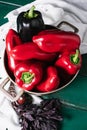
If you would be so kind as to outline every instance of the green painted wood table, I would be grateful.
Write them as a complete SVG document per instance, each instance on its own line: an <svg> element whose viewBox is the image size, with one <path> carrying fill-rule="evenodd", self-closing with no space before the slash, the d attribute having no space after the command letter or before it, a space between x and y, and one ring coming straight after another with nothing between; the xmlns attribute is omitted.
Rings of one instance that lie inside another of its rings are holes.
<svg viewBox="0 0 87 130"><path fill-rule="evenodd" d="M62 104L62 111L64 119L61 126L61 130L79 130L87 130L87 99L87 54L83 54L85 55L82 55L82 66L80 71L78 75L72 83L65 88L60 91L43 97L44 98L59 98L61 100ZM13 0L12 2L9 0L3 0L5 1L0 1L0 26L8 21L6 20L8 19L4 19L4 16L9 12L15 9L32 1L33 0L23 0L25 1L17 0Z"/></svg>

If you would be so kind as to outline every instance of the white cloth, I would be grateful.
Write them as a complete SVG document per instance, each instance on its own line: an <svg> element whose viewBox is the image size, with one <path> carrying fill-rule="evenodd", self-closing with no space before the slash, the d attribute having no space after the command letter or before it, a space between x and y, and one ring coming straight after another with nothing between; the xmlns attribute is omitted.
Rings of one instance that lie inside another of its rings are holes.
<svg viewBox="0 0 87 130"><path fill-rule="evenodd" d="M87 53L87 9L86 4L87 6L87 0L51 0L37 0L33 2L17 9L12 11L8 14L7 13L6 18L8 18L9 22L0 27L0 55L2 58L5 46L5 42L2 42L2 39L4 39L8 30L11 28L15 29L16 31L16 19L18 14L22 11L24 11L30 9L31 6L34 5L36 6L36 9L40 10L42 14L45 24L50 24L56 26L62 21L66 21L76 26L79 30L79 32L78 33L81 39L81 43L80 50L82 54L83 54ZM18 118L15 112L11 106L10 102L5 98L2 92L0 92L0 130L6 130L7 127L8 129L9 130L21 130L21 128L18 123ZM6 77L2 63L2 60L0 60L0 64L2 65L0 72L0 77ZM64 27L64 29L67 29L67 27ZM0 82L1 83L3 79L2 80L1 79Z"/></svg>

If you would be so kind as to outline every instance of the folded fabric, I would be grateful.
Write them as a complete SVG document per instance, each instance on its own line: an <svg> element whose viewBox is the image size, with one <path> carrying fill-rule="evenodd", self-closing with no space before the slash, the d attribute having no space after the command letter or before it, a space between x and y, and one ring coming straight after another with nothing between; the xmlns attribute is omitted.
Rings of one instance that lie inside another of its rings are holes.
<svg viewBox="0 0 87 130"><path fill-rule="evenodd" d="M80 50L82 54L83 54L87 53L87 11L85 7L84 9L85 5L82 9L81 6L81 2L82 1L78 0L78 5L76 2L76 4L67 0L37 0L31 3L21 7L17 9L12 11L5 16L5 18L8 18L8 23L7 23L0 27L0 56L2 57L4 52L5 44L4 40L2 43L2 39L5 39L6 34L9 29L12 28L16 30L16 19L19 13L23 11L25 11L31 8L32 5L35 5L37 9L41 11L45 24L48 24L56 26L62 21L66 21L72 24L78 28L79 30L79 32L78 33L81 38L81 43ZM8 129L9 130L21 130L21 128L18 122L18 117L12 107L10 102L4 96L2 92L0 92L0 130L6 130L7 127ZM0 73L0 77L2 77L2 79L0 79L0 84L2 81L6 76L2 62L2 59L0 59L0 64L2 69L1 69ZM67 30L67 27L65 27L61 29L63 29ZM3 124L5 121L5 125ZM85 3L85 0L84 1Z"/></svg>

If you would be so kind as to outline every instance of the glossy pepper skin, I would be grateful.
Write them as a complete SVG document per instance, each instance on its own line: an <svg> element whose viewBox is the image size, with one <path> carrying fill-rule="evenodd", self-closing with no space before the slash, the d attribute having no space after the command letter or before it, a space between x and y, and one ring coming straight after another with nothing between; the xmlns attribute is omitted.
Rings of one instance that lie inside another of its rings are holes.
<svg viewBox="0 0 87 130"><path fill-rule="evenodd" d="M6 50L8 59L8 63L9 69L13 72L16 66L19 62L19 61L14 59L10 54L10 51L16 46L22 44L22 42L18 35L18 34L15 30L11 29L10 29L7 34L6 37Z"/></svg>
<svg viewBox="0 0 87 130"><path fill-rule="evenodd" d="M38 62L30 63L32 62L25 62L18 64L15 69L14 71L15 79L16 84L21 88L25 90L32 90L35 86L36 85L41 81L43 73L43 69L41 64Z"/></svg>
<svg viewBox="0 0 87 130"><path fill-rule="evenodd" d="M32 6L31 9L25 12L22 12L18 15L17 20L17 30L23 42L33 41L32 40L32 36L37 34L39 32L44 29L45 25L44 26L44 21L43 21L41 12L33 9L35 9L35 6Z"/></svg>
<svg viewBox="0 0 87 130"><path fill-rule="evenodd" d="M5 41L6 41L6 50L8 54L16 45L18 45L22 44L22 42L19 36L18 35L18 34L15 30L11 29L9 29L8 33L7 33Z"/></svg>
<svg viewBox="0 0 87 130"><path fill-rule="evenodd" d="M46 71L46 75L44 80L42 81L41 82L38 86L37 84L37 90L43 92L48 92L54 90L58 88L60 81L60 77L59 79L58 73L56 67L52 66L48 66Z"/></svg>
<svg viewBox="0 0 87 130"><path fill-rule="evenodd" d="M79 50L75 50L77 51L68 52L64 52L58 59L55 63L56 66L64 69L68 74L72 75L76 74L76 73L81 67L82 62L82 58L80 53Z"/></svg>
<svg viewBox="0 0 87 130"><path fill-rule="evenodd" d="M57 27L53 26L55 28L51 29L53 28L49 29L42 30L42 31L37 34L39 35L43 35L50 34L54 34L55 33L56 34L60 32L60 31L63 32L65 32L61 30L56 28Z"/></svg>
<svg viewBox="0 0 87 130"><path fill-rule="evenodd" d="M10 53L15 60L24 60L35 59L45 61L53 61L56 57L57 56L56 53L49 53L43 52L43 51L39 49L37 45L31 42L24 44L14 47Z"/></svg>
<svg viewBox="0 0 87 130"><path fill-rule="evenodd" d="M69 51L78 49L80 45L80 39L79 35L75 34L76 33L66 31L62 31L55 29L53 30L45 30L39 33L38 35L34 36L33 37L33 42L38 45L38 47L42 50L46 52L52 53L53 52L58 52L60 53L66 51L64 50L68 50Z"/></svg>

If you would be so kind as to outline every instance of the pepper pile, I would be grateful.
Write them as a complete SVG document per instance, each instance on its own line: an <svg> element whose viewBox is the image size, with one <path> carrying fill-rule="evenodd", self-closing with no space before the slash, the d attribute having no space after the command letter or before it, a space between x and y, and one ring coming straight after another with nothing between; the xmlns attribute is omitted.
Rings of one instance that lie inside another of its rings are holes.
<svg viewBox="0 0 87 130"><path fill-rule="evenodd" d="M79 49L80 43L80 39L79 35L74 33L75 32L71 32L55 29L46 29L46 27L43 21L42 16L38 11L34 11L34 7L29 10L30 11L20 13L17 19L17 32L11 28L8 32L6 36L6 49L8 60L8 64L9 68L15 77L15 81L19 87L20 87L25 90L31 91L44 92L48 92L56 89L61 86L61 81L62 83L64 79L68 82L72 76L74 76L76 73L81 67L82 60L81 55ZM31 17L30 13L31 14L33 15Z"/></svg>

